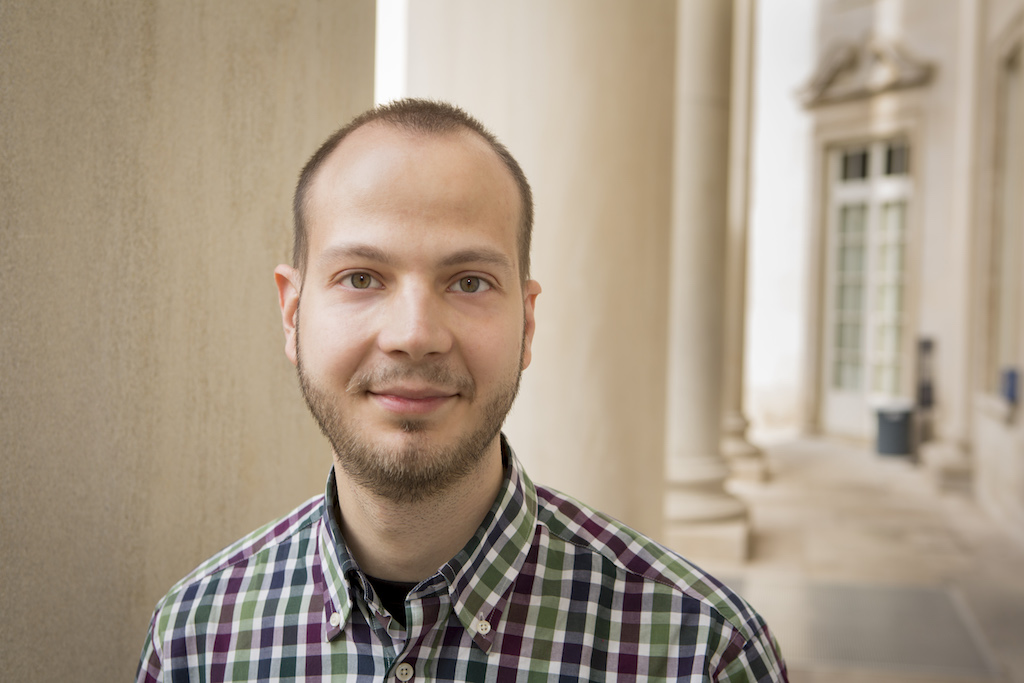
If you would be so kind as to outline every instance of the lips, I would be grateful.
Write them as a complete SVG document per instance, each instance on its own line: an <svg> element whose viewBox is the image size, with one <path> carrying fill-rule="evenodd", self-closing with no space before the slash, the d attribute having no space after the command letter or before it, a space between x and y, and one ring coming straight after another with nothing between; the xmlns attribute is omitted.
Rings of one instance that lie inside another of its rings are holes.
<svg viewBox="0 0 1024 683"><path fill-rule="evenodd" d="M449 390L431 387L413 387L398 386L394 387L376 387L366 392L378 405L391 412L407 414L425 414L435 411L456 398L458 394Z"/></svg>
<svg viewBox="0 0 1024 683"><path fill-rule="evenodd" d="M413 400L418 400L438 398L446 398L455 396L459 392L448 389L429 387L391 386L375 387L368 390L369 393L381 396L389 396Z"/></svg>

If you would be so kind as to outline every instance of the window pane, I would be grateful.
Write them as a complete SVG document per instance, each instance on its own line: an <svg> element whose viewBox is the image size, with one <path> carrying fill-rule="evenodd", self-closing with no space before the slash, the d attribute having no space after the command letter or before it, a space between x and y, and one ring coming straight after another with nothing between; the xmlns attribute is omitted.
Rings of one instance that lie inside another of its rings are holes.
<svg viewBox="0 0 1024 683"><path fill-rule="evenodd" d="M885 175L906 175L909 171L909 147L905 141L896 141L886 144Z"/></svg>
<svg viewBox="0 0 1024 683"><path fill-rule="evenodd" d="M843 383L843 388L856 390L860 388L860 368L859 364L847 364L844 366Z"/></svg>
<svg viewBox="0 0 1024 683"><path fill-rule="evenodd" d="M859 273L863 268L863 247L857 245L842 248L841 253L841 261L840 268L847 273Z"/></svg>
<svg viewBox="0 0 1024 683"><path fill-rule="evenodd" d="M859 180L867 178L869 165L869 151L865 148L850 150L843 153L841 165L841 180L845 181L850 180Z"/></svg>
<svg viewBox="0 0 1024 683"><path fill-rule="evenodd" d="M883 285L876 286L875 293L875 309L877 313L882 314L893 310L892 291L891 286Z"/></svg>
<svg viewBox="0 0 1024 683"><path fill-rule="evenodd" d="M863 233L865 204L849 204L843 205L840 209L840 220L839 229L841 241L861 241Z"/></svg>
<svg viewBox="0 0 1024 683"><path fill-rule="evenodd" d="M839 312L850 314L858 314L861 308L862 302L862 285L858 282L848 282L840 285L838 289L837 308Z"/></svg>
<svg viewBox="0 0 1024 683"><path fill-rule="evenodd" d="M867 204L860 202L840 206L835 245L835 298L836 304L833 349L832 383L834 388L853 391L861 391L863 335L865 270L867 254ZM867 163L866 151L858 150L843 161L851 174L864 176L865 172L861 166Z"/></svg>
<svg viewBox="0 0 1024 683"><path fill-rule="evenodd" d="M872 378L872 390L876 392L888 394L896 394L899 390L899 366L895 364L878 364L873 367Z"/></svg>
<svg viewBox="0 0 1024 683"><path fill-rule="evenodd" d="M900 349L901 335L901 328L898 324L889 323L877 325L875 331L875 353L880 356L893 359L898 358Z"/></svg>

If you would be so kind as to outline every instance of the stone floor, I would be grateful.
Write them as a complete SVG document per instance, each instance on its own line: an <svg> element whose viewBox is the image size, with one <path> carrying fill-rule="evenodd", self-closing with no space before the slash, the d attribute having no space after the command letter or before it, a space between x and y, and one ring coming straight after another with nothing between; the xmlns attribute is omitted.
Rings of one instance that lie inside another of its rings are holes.
<svg viewBox="0 0 1024 683"><path fill-rule="evenodd" d="M904 458L876 455L865 448L841 442L807 439L783 441L765 448L772 475L767 483L735 482L730 485L736 494L748 501L755 530L752 561L742 565L702 563L729 583L763 614L779 640L795 683L877 683L976 682L1024 683L1024 542L998 529L965 493L939 493L926 472Z"/></svg>

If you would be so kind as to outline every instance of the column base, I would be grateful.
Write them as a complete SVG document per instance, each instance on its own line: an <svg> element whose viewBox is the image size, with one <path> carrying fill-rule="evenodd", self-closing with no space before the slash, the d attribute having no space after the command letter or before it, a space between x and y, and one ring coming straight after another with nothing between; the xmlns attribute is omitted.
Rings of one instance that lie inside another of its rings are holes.
<svg viewBox="0 0 1024 683"><path fill-rule="evenodd" d="M731 478L747 481L764 482L770 479L770 472L767 461L762 450L750 443L743 435L725 435L722 440L721 446L722 452L729 466Z"/></svg>
<svg viewBox="0 0 1024 683"><path fill-rule="evenodd" d="M765 482L770 478L770 472L763 451L748 440L746 433L750 423L739 410L725 413L722 422L722 436L720 442L721 453L729 465L731 478L749 481Z"/></svg>
<svg viewBox="0 0 1024 683"><path fill-rule="evenodd" d="M751 528L748 518L744 518L713 522L682 522L670 521L666 524L665 545L697 564L710 563L743 563L749 560L751 555Z"/></svg>
<svg viewBox="0 0 1024 683"><path fill-rule="evenodd" d="M971 493L973 484L973 467L970 457L962 446L950 441L939 440L925 443L920 446L919 454L922 462L930 473L937 487L941 491L950 492Z"/></svg>

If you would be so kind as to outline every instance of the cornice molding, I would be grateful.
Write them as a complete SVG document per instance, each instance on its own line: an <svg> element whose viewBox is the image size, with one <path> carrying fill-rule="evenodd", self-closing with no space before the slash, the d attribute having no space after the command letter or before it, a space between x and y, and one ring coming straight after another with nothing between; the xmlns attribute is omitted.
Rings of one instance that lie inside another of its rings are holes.
<svg viewBox="0 0 1024 683"><path fill-rule="evenodd" d="M868 37L858 42L845 42L836 44L824 54L810 82L798 92L798 97L805 108L813 108L823 105L852 100L869 98L885 92L922 86L930 82L936 67L912 56L904 48L894 41Z"/></svg>

